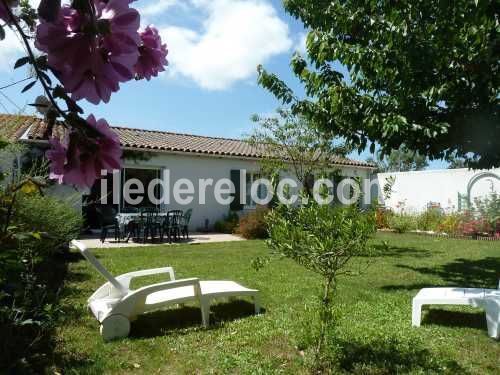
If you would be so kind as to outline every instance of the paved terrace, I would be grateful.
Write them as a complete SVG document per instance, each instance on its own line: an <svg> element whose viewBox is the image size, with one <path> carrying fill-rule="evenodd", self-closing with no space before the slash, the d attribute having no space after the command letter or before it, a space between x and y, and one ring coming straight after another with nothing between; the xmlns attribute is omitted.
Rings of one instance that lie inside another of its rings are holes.
<svg viewBox="0 0 500 375"><path fill-rule="evenodd" d="M89 248L112 248L153 246L164 245L170 245L167 241L162 243L156 242L149 242L145 243L129 241L130 242L116 242L112 236L106 239L105 243L101 243L98 235L94 235L90 236L82 236L79 240L85 244ZM190 239L184 239L178 242L172 242L172 245L181 244L194 244L218 242L239 241L245 240L244 238L231 234L209 233L193 233L189 235Z"/></svg>

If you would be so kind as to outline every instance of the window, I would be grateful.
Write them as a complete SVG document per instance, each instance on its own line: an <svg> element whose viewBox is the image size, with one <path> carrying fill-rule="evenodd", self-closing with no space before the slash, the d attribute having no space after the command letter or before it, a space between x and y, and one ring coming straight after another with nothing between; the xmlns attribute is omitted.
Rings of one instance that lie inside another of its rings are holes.
<svg viewBox="0 0 500 375"><path fill-rule="evenodd" d="M161 178L161 170L159 169L126 168L122 169L122 184L121 186L123 190L125 182L134 179L140 180L144 188L144 194L133 193L135 194L129 194L131 199L135 199L142 195L142 201L138 204L134 205L130 205L130 203L125 202L123 194L121 200L121 208L122 210L132 206L137 208L150 207L155 207L156 205L152 202L150 200L147 193L149 185L152 180ZM156 199L161 199L161 188L159 184L156 184L154 194ZM135 188L137 186L131 185Z"/></svg>
<svg viewBox="0 0 500 375"><path fill-rule="evenodd" d="M256 208L256 203L252 200L251 195L251 187L254 182L263 177L260 173L256 172L248 172L247 170L246 177L246 201L245 208ZM258 186L257 195L259 199L264 199L267 194L267 188L263 183Z"/></svg>

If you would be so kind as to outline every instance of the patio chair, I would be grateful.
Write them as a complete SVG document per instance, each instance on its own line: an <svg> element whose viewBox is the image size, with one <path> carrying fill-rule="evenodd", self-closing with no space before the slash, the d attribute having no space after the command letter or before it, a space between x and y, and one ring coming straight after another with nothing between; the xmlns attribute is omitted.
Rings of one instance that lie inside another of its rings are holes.
<svg viewBox="0 0 500 375"><path fill-rule="evenodd" d="M111 229L114 231L114 235L115 241L119 241L121 236L121 235L118 223L116 219L117 211L114 207L107 205L100 205L95 208L98 216L98 220L101 230L100 239L102 243L104 243L108 233L108 230Z"/></svg>
<svg viewBox="0 0 500 375"><path fill-rule="evenodd" d="M469 305L475 307L482 308L485 310L488 333L491 338L500 338L500 281L499 279L498 289L466 288L427 288L421 289L413 299L412 308L412 325L418 327L421 325L421 310L423 305Z"/></svg>
<svg viewBox="0 0 500 375"><path fill-rule="evenodd" d="M183 214L180 227L181 233L181 235L185 238L189 239L189 225L192 214L193 209L189 209Z"/></svg>
<svg viewBox="0 0 500 375"><path fill-rule="evenodd" d="M172 305L188 302L196 302L200 304L202 323L204 327L208 327L209 323L210 303L213 298L224 297L248 296L252 298L256 314L260 313L259 296L259 291L247 288L233 281L201 281L197 278L175 280L173 267L167 267L131 272L114 277L103 266L86 247L83 243L74 240L70 243L79 250L82 254L107 281L107 282L97 289L88 300L88 307L99 322L101 335L105 341L128 336L130 329L130 323L140 315L153 310L157 310ZM130 290L130 283L133 278L157 274L169 274L170 281L145 286L135 290Z"/></svg>
<svg viewBox="0 0 500 375"><path fill-rule="evenodd" d="M162 241L166 233L167 237L170 243L173 237L176 241L180 239L181 228L181 224L183 213L181 210L169 210L164 220L162 226L161 237Z"/></svg>
<svg viewBox="0 0 500 375"><path fill-rule="evenodd" d="M160 235L161 229L161 224L159 220L158 212L159 211L155 208L148 207L141 210L141 227L143 235L143 242L146 242L149 235L151 237L151 241L154 241L156 234Z"/></svg>

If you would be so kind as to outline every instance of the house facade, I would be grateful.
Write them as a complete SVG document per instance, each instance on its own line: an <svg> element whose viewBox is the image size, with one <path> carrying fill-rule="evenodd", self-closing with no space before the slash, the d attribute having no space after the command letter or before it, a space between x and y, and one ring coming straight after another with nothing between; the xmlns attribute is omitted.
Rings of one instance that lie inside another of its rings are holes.
<svg viewBox="0 0 500 375"><path fill-rule="evenodd" d="M104 203L114 205L118 211L125 211L131 204L124 199L124 188L127 181L138 180L148 187L154 181L154 195L163 197L162 202L151 202L146 192L130 194L135 198L143 198L141 202L132 205L138 207L155 205L164 210L179 209L183 210L192 209L191 230L210 229L216 221L222 219L231 210L244 213L255 209L257 205L250 197L251 185L260 178L260 162L264 156L255 148L241 140L120 127L112 127L118 135L124 152L123 168L115 173L104 176L101 181L97 181L92 189L78 190L73 187L61 185L54 185L49 188L50 193L65 199L69 199L74 206L92 218L92 205ZM14 116L0 115L0 128L8 129L7 137L33 148L39 149L41 153L48 147L46 125L42 119L30 116ZM332 166L340 176L371 179L375 168L370 164L336 156L332 161ZM231 203L221 203L216 199L214 190L217 182L222 180L231 181L236 187L229 195L234 198ZM180 188L184 193L174 197L174 187ZM53 130L56 136L60 136L63 130L56 126ZM188 191L185 180L193 182L193 189ZM111 196L109 192L117 190L118 194ZM18 159L17 166L22 163Z"/></svg>

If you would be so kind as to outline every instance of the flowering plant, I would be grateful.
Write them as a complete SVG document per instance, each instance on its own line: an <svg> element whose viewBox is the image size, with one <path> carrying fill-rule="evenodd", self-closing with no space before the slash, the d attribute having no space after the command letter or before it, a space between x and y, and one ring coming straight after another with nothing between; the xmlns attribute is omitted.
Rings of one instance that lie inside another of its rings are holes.
<svg viewBox="0 0 500 375"><path fill-rule="evenodd" d="M104 119L96 120L93 115L83 118L83 111L77 102L84 99L94 104L109 102L112 94L120 89L120 85L133 79L150 79L166 69L168 51L157 30L151 25L140 31L140 13L130 5L132 0L75 0L61 6L61 0L41 0L36 12L25 2L20 4L18 0L0 0L0 21L0 40L5 39L5 28L9 27L18 34L27 52L27 56L20 58L15 64L14 69L30 63L33 68L33 80L23 88L23 92L40 83L48 100L46 105L47 135L51 148L46 154L51 163L51 177L59 182L89 188L100 175L102 169L110 171L121 166L121 153L119 140ZM52 138L52 129L57 119L62 119L61 123L66 129L64 139ZM35 55L34 48L38 50Z"/></svg>

